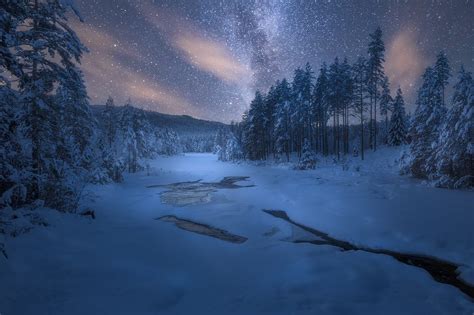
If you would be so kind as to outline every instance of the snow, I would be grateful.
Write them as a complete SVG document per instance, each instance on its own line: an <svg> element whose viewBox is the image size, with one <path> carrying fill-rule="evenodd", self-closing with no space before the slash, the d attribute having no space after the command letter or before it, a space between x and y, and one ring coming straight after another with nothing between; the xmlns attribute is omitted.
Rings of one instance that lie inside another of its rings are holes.
<svg viewBox="0 0 474 315"><path fill-rule="evenodd" d="M7 260L0 256L0 313L5 314L313 314L473 314L474 302L455 288L434 281L426 271L403 264L388 256L353 251L343 252L334 247L291 243L291 238L307 233L265 213L261 209L282 209L295 221L328 233L334 237L361 245L430 255L453 261L462 265L462 277L474 283L474 234L472 230L474 196L473 192L437 189L398 174L392 156L399 156L396 148L385 149L368 154L365 162L350 159L344 166L322 158L314 171L298 171L285 164L260 166L220 162L213 154L189 154L171 157L161 157L152 161L150 175L139 173L127 176L123 183L89 187L87 194L94 199L83 204L96 211L97 220L47 211L49 227L37 227L27 234L6 240ZM166 188L144 188L150 185L160 185L201 179L207 182L217 182L226 176L250 176L251 188L221 189L212 194L210 202L181 207L161 202L159 193ZM154 219L166 215L171 215L209 225L249 239L244 243L236 244L182 230L171 224Z"/></svg>

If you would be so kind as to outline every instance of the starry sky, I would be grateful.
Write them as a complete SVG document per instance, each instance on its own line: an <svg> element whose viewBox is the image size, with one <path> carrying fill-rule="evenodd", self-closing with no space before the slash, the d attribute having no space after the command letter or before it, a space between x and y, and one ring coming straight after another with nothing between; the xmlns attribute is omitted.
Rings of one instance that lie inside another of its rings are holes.
<svg viewBox="0 0 474 315"><path fill-rule="evenodd" d="M351 62L367 51L368 35L378 26L382 27L386 49L385 71L389 78L393 93L399 85L404 92L409 110L413 108L419 79L425 67L431 64L440 50L445 50L456 72L463 63L468 70L474 70L474 0L440 1L429 0L393 1L277 0L76 0L76 6L81 13L84 23L72 18L70 23L89 50L83 59L82 66L92 104L103 104L110 94L119 106L130 98L133 104L146 109L173 114L185 114L200 118L225 122L239 121L257 89L266 90L276 80L284 77L291 78L295 68L309 62L317 72L322 62L331 63L336 56L347 56Z"/></svg>

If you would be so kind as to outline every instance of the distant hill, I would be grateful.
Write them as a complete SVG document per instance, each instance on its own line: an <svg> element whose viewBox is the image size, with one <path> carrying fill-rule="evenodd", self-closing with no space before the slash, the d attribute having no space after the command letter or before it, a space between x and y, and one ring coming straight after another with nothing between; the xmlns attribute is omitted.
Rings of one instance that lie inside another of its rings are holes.
<svg viewBox="0 0 474 315"><path fill-rule="evenodd" d="M213 135L221 128L228 128L229 126L223 123L199 119L186 115L175 115L165 114L153 111L143 110L147 115L151 123L160 128L168 128L173 130L179 134L182 137L197 135ZM92 109L95 114L100 114L106 106L102 105L91 105Z"/></svg>

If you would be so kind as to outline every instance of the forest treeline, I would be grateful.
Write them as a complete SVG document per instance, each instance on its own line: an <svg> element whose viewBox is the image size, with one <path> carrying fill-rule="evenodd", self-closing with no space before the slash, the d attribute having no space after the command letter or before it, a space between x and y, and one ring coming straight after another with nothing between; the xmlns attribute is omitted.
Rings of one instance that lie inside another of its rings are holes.
<svg viewBox="0 0 474 315"><path fill-rule="evenodd" d="M423 76L416 103L416 109L410 118L405 111L405 104L400 86L392 98L389 80L384 71L384 54L385 50L381 29L377 28L371 35L366 56L359 56L352 65L347 58L342 59L337 58L329 65L323 64L316 75L310 65L295 70L291 82L284 78L278 81L265 93L257 91L248 111L243 114L242 121L232 127L233 132L218 142L221 160L247 159L257 160L275 159L281 161L289 161L291 154L299 156L302 169L306 165L314 166L314 154L333 155L338 159L346 155L358 155L363 161L366 149L376 150L380 144L394 146L410 144L401 161L401 171L422 178L436 180L440 186L453 187L473 186L474 166L473 115L474 89L471 73L460 68L451 101L446 105L446 90L452 71L447 57L443 51L438 54L434 65L427 68Z"/></svg>

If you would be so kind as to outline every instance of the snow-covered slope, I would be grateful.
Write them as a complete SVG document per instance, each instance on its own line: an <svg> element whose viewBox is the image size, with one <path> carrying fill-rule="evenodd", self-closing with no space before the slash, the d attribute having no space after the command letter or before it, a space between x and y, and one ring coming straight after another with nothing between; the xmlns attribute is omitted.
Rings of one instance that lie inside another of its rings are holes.
<svg viewBox="0 0 474 315"><path fill-rule="evenodd" d="M153 111L142 110L147 113L146 114L150 122L155 126L159 128L168 128L173 130L181 136L202 135L206 135L210 134L214 135L219 128L228 126L219 122L198 119L187 115L171 115ZM93 105L92 108L95 114L100 114L104 107L103 105Z"/></svg>

